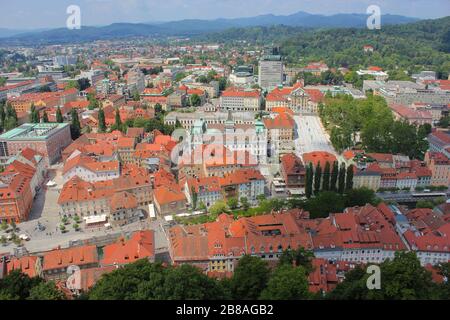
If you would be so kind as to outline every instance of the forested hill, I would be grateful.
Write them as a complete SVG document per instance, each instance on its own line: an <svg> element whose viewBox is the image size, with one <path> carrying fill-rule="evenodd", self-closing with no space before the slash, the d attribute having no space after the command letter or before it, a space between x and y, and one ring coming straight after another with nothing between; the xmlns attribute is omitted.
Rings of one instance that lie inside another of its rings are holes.
<svg viewBox="0 0 450 320"><path fill-rule="evenodd" d="M425 20L413 23L400 25L387 25L378 30L352 28L326 29L309 29L284 26L237 28L198 37L197 40L224 43L238 41L243 41L263 45L274 43L280 46L289 63L297 63L301 57L303 62L321 59L326 61L331 66L355 66L371 64L390 69L397 67L412 71L427 67L442 68L448 72L450 68L450 17L431 20ZM364 45L372 45L375 49L375 53L365 55L362 49Z"/></svg>

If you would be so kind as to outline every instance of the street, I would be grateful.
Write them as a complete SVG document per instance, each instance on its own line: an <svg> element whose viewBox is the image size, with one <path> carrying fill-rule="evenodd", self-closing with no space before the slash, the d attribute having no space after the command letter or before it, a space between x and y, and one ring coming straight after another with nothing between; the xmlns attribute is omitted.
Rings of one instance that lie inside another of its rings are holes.
<svg viewBox="0 0 450 320"><path fill-rule="evenodd" d="M337 154L330 142L328 134L325 131L322 125L319 117L314 115L298 115L294 117L297 127L297 132L298 134L295 140L296 155L301 156L305 153L316 151L325 151L337 155Z"/></svg>

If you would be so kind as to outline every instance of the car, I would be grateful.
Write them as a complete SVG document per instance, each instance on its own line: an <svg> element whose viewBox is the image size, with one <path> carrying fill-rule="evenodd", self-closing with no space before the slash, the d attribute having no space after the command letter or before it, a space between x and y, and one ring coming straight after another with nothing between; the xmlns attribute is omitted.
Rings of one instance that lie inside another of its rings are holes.
<svg viewBox="0 0 450 320"><path fill-rule="evenodd" d="M21 240L30 241L30 237L29 236L25 234L21 234L20 236L19 234L19 237Z"/></svg>

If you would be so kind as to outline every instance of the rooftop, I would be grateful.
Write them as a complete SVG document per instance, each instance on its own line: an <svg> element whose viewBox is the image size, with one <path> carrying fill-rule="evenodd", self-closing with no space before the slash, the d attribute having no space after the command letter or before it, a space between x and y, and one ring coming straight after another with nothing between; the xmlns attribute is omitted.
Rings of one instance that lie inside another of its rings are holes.
<svg viewBox="0 0 450 320"><path fill-rule="evenodd" d="M67 127L69 127L69 123L42 123L36 124L26 123L17 128L11 130L1 135L0 139L5 140L15 141L38 140L45 140L52 135L57 132Z"/></svg>

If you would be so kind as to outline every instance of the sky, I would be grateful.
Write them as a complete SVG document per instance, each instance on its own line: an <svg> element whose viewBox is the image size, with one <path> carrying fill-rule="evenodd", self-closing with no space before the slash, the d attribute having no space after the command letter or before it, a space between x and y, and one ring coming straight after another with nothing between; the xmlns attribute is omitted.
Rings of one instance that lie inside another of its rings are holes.
<svg viewBox="0 0 450 320"><path fill-rule="evenodd" d="M413 17L424 18L437 18L450 15L450 0L38 0L0 0L0 7L2 14L0 21L0 28L19 29L52 28L65 26L68 15L66 11L69 5L78 5L81 10L81 19L82 25L105 25L116 22L134 22L170 21L186 19L206 19L247 17L265 14L285 15L301 11L317 14L329 15L339 13L366 13L367 6L374 5L379 5L382 14L396 14Z"/></svg>

